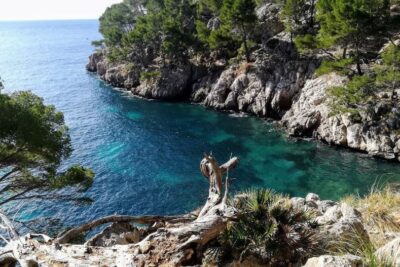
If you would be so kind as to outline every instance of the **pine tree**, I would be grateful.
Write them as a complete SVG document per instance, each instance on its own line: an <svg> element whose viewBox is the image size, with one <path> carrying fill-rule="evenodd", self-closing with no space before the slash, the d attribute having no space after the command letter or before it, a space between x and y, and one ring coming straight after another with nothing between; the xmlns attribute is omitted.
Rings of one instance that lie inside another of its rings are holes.
<svg viewBox="0 0 400 267"><path fill-rule="evenodd" d="M383 65L376 68L377 75L376 76L376 85L381 88L389 88L391 91L391 98L394 102L396 95L396 89L400 89L400 47L392 44L382 53Z"/></svg>
<svg viewBox="0 0 400 267"><path fill-rule="evenodd" d="M249 62L250 60L250 51L248 45L249 36L253 29L257 20L257 17L255 13L256 4L254 0L224 0L221 10L221 20L227 29L224 31L230 30L230 34L234 34L233 31L236 27L238 29L241 41L245 51L246 60Z"/></svg>
<svg viewBox="0 0 400 267"><path fill-rule="evenodd" d="M315 22L315 12L316 0L285 0L284 3L281 15L282 15L285 25L286 31L290 33L292 39L294 35L300 34L304 34L308 32L313 30Z"/></svg>
<svg viewBox="0 0 400 267"><path fill-rule="evenodd" d="M383 33L385 24L389 18L389 0L319 0L317 6L317 17L320 24L320 29L317 38L320 46L329 49L335 47L339 47L343 49L343 58L346 58L348 50L352 50L350 56L353 58L356 65L358 74L362 75L361 63L365 57L367 48L370 44L371 37L376 37Z"/></svg>

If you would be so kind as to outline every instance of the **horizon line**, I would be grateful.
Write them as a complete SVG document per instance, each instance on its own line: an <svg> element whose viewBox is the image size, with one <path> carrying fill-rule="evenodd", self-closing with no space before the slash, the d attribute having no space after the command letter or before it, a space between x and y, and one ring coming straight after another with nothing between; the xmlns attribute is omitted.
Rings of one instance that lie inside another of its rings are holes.
<svg viewBox="0 0 400 267"><path fill-rule="evenodd" d="M87 20L99 20L99 18L52 18L48 19L46 18L44 19L0 19L0 22L27 22L44 21L70 21Z"/></svg>

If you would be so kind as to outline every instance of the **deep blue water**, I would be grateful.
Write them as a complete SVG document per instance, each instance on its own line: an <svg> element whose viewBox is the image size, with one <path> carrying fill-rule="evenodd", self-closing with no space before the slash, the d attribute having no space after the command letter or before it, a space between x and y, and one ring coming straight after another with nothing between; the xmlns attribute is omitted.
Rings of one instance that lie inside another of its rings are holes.
<svg viewBox="0 0 400 267"><path fill-rule="evenodd" d="M56 216L68 224L76 223L111 214L173 214L185 212L201 205L205 200L208 188L206 180L200 175L198 165L204 152L212 151L219 161L227 160L232 152L241 158L240 166L230 174L234 178L232 187L235 191L253 187L270 187L280 192L302 197L308 192L316 192L324 198L336 199L350 193L365 193L377 179L400 181L400 165L370 158L347 150L334 148L315 142L296 142L287 139L269 123L252 117L240 118L208 110L200 106L183 103L170 103L141 100L110 88L93 75L85 71L86 59L92 51L91 41L101 38L97 32L98 25L96 21L53 21L49 22L0 22L0 75L4 80L8 92L16 90L31 90L45 99L46 103L53 104L64 113L71 135L75 152L65 165L78 162L90 167L96 172L96 181L87 194L96 201L91 205L84 206L38 203L22 208L24 218L39 216Z"/></svg>

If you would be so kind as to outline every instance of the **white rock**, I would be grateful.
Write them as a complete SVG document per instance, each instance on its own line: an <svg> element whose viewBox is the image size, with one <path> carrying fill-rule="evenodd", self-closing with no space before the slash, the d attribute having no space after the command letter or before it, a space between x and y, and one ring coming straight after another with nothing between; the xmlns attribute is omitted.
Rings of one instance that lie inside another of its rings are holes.
<svg viewBox="0 0 400 267"><path fill-rule="evenodd" d="M306 263L303 267L361 267L363 266L362 259L359 257L353 255L347 254L349 255L340 256L322 255L324 256L315 257L308 259Z"/></svg>

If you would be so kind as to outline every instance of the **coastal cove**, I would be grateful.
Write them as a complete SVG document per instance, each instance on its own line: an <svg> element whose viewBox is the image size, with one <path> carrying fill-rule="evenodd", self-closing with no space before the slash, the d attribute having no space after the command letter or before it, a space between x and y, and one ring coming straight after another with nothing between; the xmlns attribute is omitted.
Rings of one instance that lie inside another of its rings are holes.
<svg viewBox="0 0 400 267"><path fill-rule="evenodd" d="M242 159L238 169L231 174L233 191L238 191L253 187L266 187L294 196L303 196L309 192L318 193L322 199L336 199L351 193L365 194L375 181L400 181L400 164L374 159L364 155L314 142L289 140L271 124L254 117L242 118L209 110L201 106L184 103L173 103L142 100L111 88L92 74L85 71L88 55L92 52L91 41L99 38L97 21L50 21L46 22L0 22L0 73L5 82L7 92L28 89L44 98L47 104L53 104L65 114L66 123L70 128L74 152L65 166L77 161L92 168L96 174L95 183L87 194L96 201L90 206L74 206L54 204L34 210L32 206L22 208L24 218L51 216L62 219L66 224L75 224L110 214L176 214L186 212L203 204L207 191L207 181L199 175L198 163L204 152L212 151L218 159L227 160L232 153Z"/></svg>

